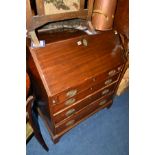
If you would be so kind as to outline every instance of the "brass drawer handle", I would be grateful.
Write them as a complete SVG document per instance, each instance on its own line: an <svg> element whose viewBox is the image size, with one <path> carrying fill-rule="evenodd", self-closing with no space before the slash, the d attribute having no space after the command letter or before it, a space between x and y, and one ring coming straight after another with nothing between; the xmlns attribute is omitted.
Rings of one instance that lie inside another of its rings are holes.
<svg viewBox="0 0 155 155"><path fill-rule="evenodd" d="M72 98L68 100L65 102L65 105L70 105L74 103L76 101L75 98Z"/></svg>
<svg viewBox="0 0 155 155"><path fill-rule="evenodd" d="M88 46L88 41L85 39L83 39L83 44L84 46Z"/></svg>
<svg viewBox="0 0 155 155"><path fill-rule="evenodd" d="M100 106L106 103L108 101L106 99L102 101L99 103Z"/></svg>
<svg viewBox="0 0 155 155"><path fill-rule="evenodd" d="M76 95L77 94L77 90L75 89L73 90L71 90L66 93L67 98L68 97L72 97Z"/></svg>
<svg viewBox="0 0 155 155"><path fill-rule="evenodd" d="M111 83L112 81L112 79L109 79L105 81L105 85L107 85Z"/></svg>
<svg viewBox="0 0 155 155"><path fill-rule="evenodd" d="M65 124L67 125L65 126L69 126L74 124L75 122L75 120L71 120Z"/></svg>
<svg viewBox="0 0 155 155"><path fill-rule="evenodd" d="M67 111L65 115L68 117L69 116L73 114L74 112L75 114L75 109L71 109Z"/></svg>
<svg viewBox="0 0 155 155"><path fill-rule="evenodd" d="M110 71L109 71L108 75L111 76L115 75L116 71L117 70L112 70Z"/></svg>
<svg viewBox="0 0 155 155"><path fill-rule="evenodd" d="M104 95L108 93L109 91L109 89L106 89L102 91L102 95Z"/></svg>

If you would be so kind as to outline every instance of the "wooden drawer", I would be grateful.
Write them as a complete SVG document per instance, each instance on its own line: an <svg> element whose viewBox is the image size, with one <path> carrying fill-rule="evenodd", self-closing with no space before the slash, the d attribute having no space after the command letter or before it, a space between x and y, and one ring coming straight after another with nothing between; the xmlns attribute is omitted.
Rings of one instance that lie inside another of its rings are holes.
<svg viewBox="0 0 155 155"><path fill-rule="evenodd" d="M77 86L70 88L67 89L61 93L57 94L57 95L52 97L52 103L55 104L59 104L75 96L76 99L77 97L76 102L79 99L83 98L79 96L82 94L80 93L86 94L85 96L87 95L88 91L91 93L97 90L97 89L92 90L92 87L96 88L95 87L95 85L98 84L100 85L100 88L103 87L100 83L104 83L102 82L108 78L112 77L116 75L118 76L118 74L121 70L123 67L124 66L120 65L116 67L115 68L110 70L105 73L100 74L90 79L88 79L81 84Z"/></svg>
<svg viewBox="0 0 155 155"><path fill-rule="evenodd" d="M97 91L83 99L78 102L77 102L73 105L71 105L71 106L61 110L58 112L54 114L54 122L57 123L61 122L62 121L68 117L70 117L72 115L76 114L76 112L77 112L89 104L100 98L104 96L109 96L113 94L114 90L114 88L116 84L114 84L109 87L107 87L103 89L101 89Z"/></svg>
<svg viewBox="0 0 155 155"><path fill-rule="evenodd" d="M70 117L70 116L75 114L80 110L89 104L102 97L108 96L112 95L114 91L114 87L117 85L115 83L109 87L104 88L97 91L83 99L78 102L77 102L73 105L71 105L71 106L61 110L58 112L54 114L54 122L57 123L61 122L62 121L68 117Z"/></svg>
<svg viewBox="0 0 155 155"><path fill-rule="evenodd" d="M55 130L57 134L63 132L63 131L68 129L70 128L79 122L83 119L87 117L93 113L97 111L97 109L103 108L110 104L111 104L112 100L111 101L111 96L107 98L104 97L96 101L91 104L90 104L80 111L71 117L70 117L62 122L58 124L56 124L56 126Z"/></svg>
<svg viewBox="0 0 155 155"><path fill-rule="evenodd" d="M86 98L81 100L68 108L62 110L54 114L54 121L56 124L62 121L67 118L72 116L73 115L74 115L80 110L89 104L90 104L96 100L102 97L102 98L105 97L112 95L114 91L114 88L116 84L114 84L109 87L107 87L103 89L101 89L97 91L92 94L91 94L87 97Z"/></svg>
<svg viewBox="0 0 155 155"><path fill-rule="evenodd" d="M51 104L53 112L54 113L56 113L61 110L65 108L74 104L80 100L91 94L100 89L102 89L107 86L117 81L118 77L118 74L116 74L116 75L105 80L93 86L92 86L84 91L80 93L74 97L71 98L67 100L66 101L59 104L54 104L56 105Z"/></svg>

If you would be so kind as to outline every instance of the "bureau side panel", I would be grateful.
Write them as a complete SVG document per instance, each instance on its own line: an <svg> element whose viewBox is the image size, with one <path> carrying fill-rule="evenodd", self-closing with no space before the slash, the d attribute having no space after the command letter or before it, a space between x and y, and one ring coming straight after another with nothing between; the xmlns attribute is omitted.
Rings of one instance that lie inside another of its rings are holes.
<svg viewBox="0 0 155 155"><path fill-rule="evenodd" d="M38 106L41 111L46 117L51 118L52 116L51 117L51 112L49 106L49 98L46 91L42 81L39 74L38 70L35 64L35 62L33 58L29 49L28 47L27 49L27 64L28 70L30 73L30 78L31 76L33 90L35 94L36 98L38 102ZM50 127L51 129L54 134L54 125L52 121L51 120Z"/></svg>

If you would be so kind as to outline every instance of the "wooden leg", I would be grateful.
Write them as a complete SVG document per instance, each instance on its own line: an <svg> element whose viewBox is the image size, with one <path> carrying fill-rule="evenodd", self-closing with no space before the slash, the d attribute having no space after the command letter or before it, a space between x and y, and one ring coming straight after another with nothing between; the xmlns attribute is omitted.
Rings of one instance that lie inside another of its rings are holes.
<svg viewBox="0 0 155 155"><path fill-rule="evenodd" d="M110 104L105 108L109 109L112 105L113 104Z"/></svg>
<svg viewBox="0 0 155 155"><path fill-rule="evenodd" d="M52 139L54 143L55 144L59 142L60 138L61 137L53 139Z"/></svg>
<svg viewBox="0 0 155 155"><path fill-rule="evenodd" d="M29 122L31 125L34 132L34 135L38 141L47 152L49 150L41 134L41 133L38 121L38 115L36 109L35 111L34 102L34 98L35 97L31 96L27 99L26 111L28 112Z"/></svg>

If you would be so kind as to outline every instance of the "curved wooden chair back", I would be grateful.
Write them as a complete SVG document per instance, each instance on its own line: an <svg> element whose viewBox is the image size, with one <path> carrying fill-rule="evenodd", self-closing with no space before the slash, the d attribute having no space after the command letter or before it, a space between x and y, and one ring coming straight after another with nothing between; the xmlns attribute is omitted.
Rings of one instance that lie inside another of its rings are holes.
<svg viewBox="0 0 155 155"><path fill-rule="evenodd" d="M88 26L90 26L90 29L93 29L91 22L91 17L93 8L94 0L88 0L88 5L87 9L84 8L85 0L80 0L80 9L76 11L67 12L63 13L52 14L46 15L45 13L44 0L35 0L36 7L37 13L38 14L34 15L33 12L31 5L31 0L26 0L26 25L27 31L31 37L31 38L36 46L37 44L38 46L39 42L35 33L35 29L39 28L39 27L44 25L45 24L49 22L59 21L69 19L79 18L80 19L84 19L88 22Z"/></svg>

